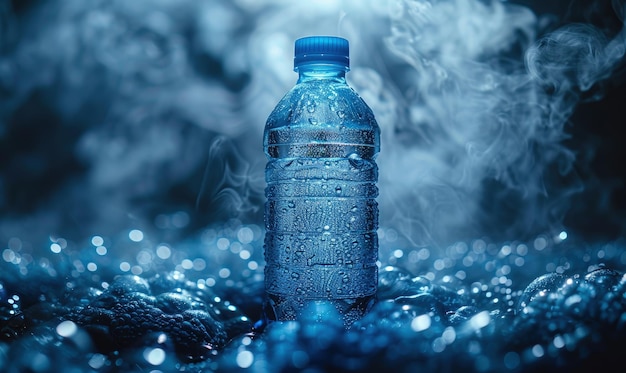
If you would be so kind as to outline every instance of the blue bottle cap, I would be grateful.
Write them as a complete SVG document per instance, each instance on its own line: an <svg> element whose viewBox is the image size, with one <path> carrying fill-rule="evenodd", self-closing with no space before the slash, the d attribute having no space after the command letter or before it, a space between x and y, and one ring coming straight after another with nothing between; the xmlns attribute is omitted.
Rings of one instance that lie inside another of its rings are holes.
<svg viewBox="0 0 626 373"><path fill-rule="evenodd" d="M340 37L326 36L312 36L299 39L295 41L294 66L296 72L300 66L316 63L327 64L331 64L343 66L347 70L349 70L349 45L348 40Z"/></svg>

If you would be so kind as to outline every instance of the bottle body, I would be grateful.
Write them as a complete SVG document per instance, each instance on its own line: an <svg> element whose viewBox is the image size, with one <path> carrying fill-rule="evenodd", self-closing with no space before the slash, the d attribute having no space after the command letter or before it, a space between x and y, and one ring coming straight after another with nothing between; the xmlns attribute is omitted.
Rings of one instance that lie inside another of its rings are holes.
<svg viewBox="0 0 626 373"><path fill-rule="evenodd" d="M330 303L342 316L346 327L362 316L375 299L377 284L378 237L376 232L378 225L377 187L378 171L375 158L379 150L379 129L371 110L365 103L346 83L342 71L328 73L322 70L301 71L299 81L278 104L268 119L264 136L264 147L268 160L266 168L265 243L265 279L267 296L266 313L268 318L278 320L297 320L312 302Z"/></svg>

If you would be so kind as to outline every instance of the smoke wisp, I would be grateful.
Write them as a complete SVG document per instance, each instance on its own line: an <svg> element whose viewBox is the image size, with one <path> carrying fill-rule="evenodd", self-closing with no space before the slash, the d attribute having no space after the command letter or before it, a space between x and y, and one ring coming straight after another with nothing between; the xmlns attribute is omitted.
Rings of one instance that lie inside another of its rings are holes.
<svg viewBox="0 0 626 373"><path fill-rule="evenodd" d="M501 240L525 239L541 232L552 234L568 227L563 223L573 204L591 187L610 194L614 187L584 179L593 171L579 169L581 156L571 145L571 118L579 104L604 98L604 86L624 63L624 2L570 4L590 13L601 3L606 22L572 21L528 5L486 0L395 0L391 1L319 0L310 2L226 0L191 1L145 0L131 1L65 0L31 1L22 6L8 0L0 0L0 235L5 238L23 234L58 235L78 238L96 233L106 235L135 226L148 230L173 216L187 216L186 224L174 224L180 237L213 222L233 218L260 223L262 218L264 157L261 146L263 124L275 104L297 80L292 65L293 40L309 34L337 34L350 39L352 68L347 80L374 110L382 131L382 147L379 159L381 228L396 230L416 245L442 246L454 241L486 236Z"/></svg>

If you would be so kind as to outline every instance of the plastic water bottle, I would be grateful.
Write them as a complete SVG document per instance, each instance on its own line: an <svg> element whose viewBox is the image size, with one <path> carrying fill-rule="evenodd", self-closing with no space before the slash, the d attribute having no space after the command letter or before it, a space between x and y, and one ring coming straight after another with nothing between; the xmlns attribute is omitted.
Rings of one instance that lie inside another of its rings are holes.
<svg viewBox="0 0 626 373"><path fill-rule="evenodd" d="M267 120L264 135L264 149L269 161L266 166L265 245L265 279L267 298L265 313L269 320L299 320L310 309L327 309L330 304L341 316L346 327L362 316L375 301L377 285L378 225L377 187L378 169L374 159L379 151L380 131L372 111L359 95L347 84L345 76L349 68L349 45L347 39L327 36L313 36L295 40L294 70L300 74L297 83L279 102Z"/></svg>

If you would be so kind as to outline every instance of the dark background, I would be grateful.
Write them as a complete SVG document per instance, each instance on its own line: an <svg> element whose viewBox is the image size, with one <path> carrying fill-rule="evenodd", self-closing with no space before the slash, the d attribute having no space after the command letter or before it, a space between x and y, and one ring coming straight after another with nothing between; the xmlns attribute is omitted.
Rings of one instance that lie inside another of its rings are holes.
<svg viewBox="0 0 626 373"><path fill-rule="evenodd" d="M58 7L58 2L44 0L0 0L0 237L3 242L15 236L34 241L57 235L80 241L94 234L113 235L117 232L133 228L156 229L166 237L178 239L234 217L244 222L262 223L262 168L265 160L260 148L262 125L268 108L294 82L289 80L261 88L277 92L262 106L241 95L254 86L251 57L239 67L215 49L200 47L205 30L186 22L192 3L182 2L171 15L175 22L171 27L182 40L169 38L166 26L162 34L147 35L166 55L142 59L124 46L126 39L112 37L112 43L119 43L120 50L106 43L101 51L87 40L74 41L87 35L71 34L47 39L45 34L56 21L81 22L86 9L110 6L98 1L78 6L75 14L65 14L72 6ZM486 178L483 198L484 219L472 222L472 229L449 233L446 240L469 239L484 235L497 240L526 239L546 231L550 234L566 229L569 234L591 242L614 240L623 236L626 228L626 146L625 145L626 64L623 59L613 67L609 76L596 82L590 90L575 93L580 99L563 130L567 134L562 143L576 155L572 170L555 183L568 184L574 178L583 186L569 197L563 213L556 214L554 225L511 230L502 227L514 226L520 207L525 205L523 196L506 208L493 199L504 187ZM594 26L609 38L622 30L622 18L614 10L615 1L513 1L531 8L544 22L539 22L538 37L574 21ZM264 2L255 8L250 2L231 3L206 1L228 9L242 18L223 30L229 44L250 45L250 32L261 23L262 18L278 12L280 3ZM169 104L181 95L168 91L192 75L194 80L209 83L199 102L192 103L194 110L179 112L180 106ZM89 58L101 52L106 60L110 46L113 53L128 53L113 58L117 76ZM386 57L383 62L399 71L408 67L396 58ZM179 52L188 63L182 73L172 68ZM99 145L112 152L108 164L97 157ZM67 45L79 45L90 53L68 52ZM372 27L380 29L381 39L388 34L385 21ZM48 59L19 57L22 51L32 49L34 55ZM383 41L368 39L373 46L384 48ZM142 107L159 107L154 112L142 112ZM150 7L150 2L138 2L137 7ZM435 236L435 244L450 243ZM403 81L400 72L391 81ZM522 51L509 51L518 59ZM121 156L112 150L119 145ZM205 115L208 124L198 122Z"/></svg>
<svg viewBox="0 0 626 373"><path fill-rule="evenodd" d="M610 78L598 84L603 94L600 98L586 97L576 108L571 118L568 130L572 137L565 142L577 153L576 171L592 185L609 185L613 188L609 193L600 188L591 188L583 192L564 219L565 224L589 239L607 240L623 237L626 218L626 168L624 164L626 157L624 126L623 106L626 101L626 65L623 60L616 67L615 71ZM622 22L613 10L611 1L586 2L588 1L522 1L518 3L527 5L539 12L553 14L560 20L558 24L577 22L592 24L610 34L618 31L621 27Z"/></svg>

